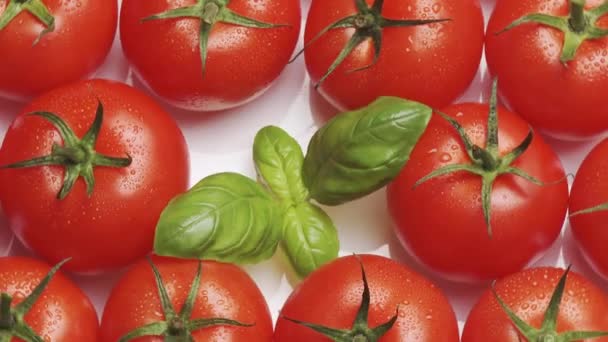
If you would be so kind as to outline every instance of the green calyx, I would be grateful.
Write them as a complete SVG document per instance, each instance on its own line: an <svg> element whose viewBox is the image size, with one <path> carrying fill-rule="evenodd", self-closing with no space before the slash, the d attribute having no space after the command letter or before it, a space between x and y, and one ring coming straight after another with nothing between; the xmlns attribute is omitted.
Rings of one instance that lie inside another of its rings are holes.
<svg viewBox="0 0 608 342"><path fill-rule="evenodd" d="M368 39L372 40L375 52L374 59L371 64L353 70L350 72L356 72L368 69L377 63L381 52L383 29L389 27L407 27L424 25L443 22L451 19L441 19L421 20L415 19L409 20L384 18L381 13L383 8L384 0L375 0L372 6L368 6L365 0L354 0L357 8L357 14L340 19L320 31L316 36L306 43L305 47L293 58L291 62L298 58L305 50L308 47L329 31L335 29L354 28L355 32L348 42L326 72L315 86L315 89L319 87L351 53L355 48Z"/></svg>
<svg viewBox="0 0 608 342"><path fill-rule="evenodd" d="M13 307L11 305L13 299L9 294L5 293L0 294L0 342L10 342L15 337L27 342L44 342L44 339L41 337L25 322L24 317L32 308L44 291L53 277L62 265L69 261L67 258L52 268L31 293L21 302Z"/></svg>
<svg viewBox="0 0 608 342"><path fill-rule="evenodd" d="M596 331L572 331L560 333L556 331L560 305L562 300L568 275L570 271L570 266L560 279L553 293L546 311L545 312L543 322L540 329L532 327L516 315L497 294L493 285L492 289L494 296L503 310L507 315L521 335L528 341L533 342L570 342L598 338L608 336L608 332Z"/></svg>
<svg viewBox="0 0 608 342"><path fill-rule="evenodd" d="M465 171L482 177L482 186L481 195L483 212L489 237L492 238L491 215L491 196L493 185L497 178L506 174L512 174L523 178L541 187L544 183L520 169L513 166L512 165L529 147L533 139L533 132L531 129L525 139L509 153L503 156L499 154L498 124L497 107L497 80L495 79L493 83L489 114L487 126L487 134L486 147L484 148L473 144L461 125L457 121L443 113L438 113L456 129L465 147L466 152L471 160L471 164L454 164L445 166L432 172L415 183L414 188L434 178L457 172Z"/></svg>
<svg viewBox="0 0 608 342"><path fill-rule="evenodd" d="M138 338L148 336L163 336L165 342L195 342L192 336L192 332L202 329L217 326L224 326L228 325L233 326L250 327L255 324L244 324L233 320L217 318L191 319L192 314L200 285L202 270L202 264L200 260L199 261L196 274L190 288L188 296L182 308L179 313L176 312L169 297L159 271L150 259L148 258L150 264L154 275L158 291L162 309L165 317L165 321L152 323L136 329L121 337L118 342L126 342Z"/></svg>
<svg viewBox="0 0 608 342"><path fill-rule="evenodd" d="M397 306L397 312L389 321L374 328L370 328L368 322L368 318L370 303L370 291L364 267L362 261L359 259L364 287L361 304L352 327L350 330L332 328L310 323L304 322L283 316L282 318L313 330L329 338L335 342L377 342L391 329L398 319L398 312L399 308Z"/></svg>
<svg viewBox="0 0 608 342"><path fill-rule="evenodd" d="M575 217L581 215L589 214L597 212L606 211L608 211L608 203L604 203L587 209L580 210L570 214L569 216L571 217Z"/></svg>
<svg viewBox="0 0 608 342"><path fill-rule="evenodd" d="M608 29L603 29L595 25L600 18L608 13L608 1L597 7L590 10L585 10L585 0L570 0L570 12L568 16L554 16L541 13L535 13L526 15L518 19L513 22L498 34L509 30L520 25L530 23L535 23L545 25L559 30L564 33L564 44L560 60L564 64L574 59L577 51L584 41L598 39L608 36Z"/></svg>
<svg viewBox="0 0 608 342"><path fill-rule="evenodd" d="M208 49L207 48L210 34L214 25L219 22L251 28L267 29L290 26L282 24L272 24L263 22L250 18L238 14L228 8L230 0L197 0L197 3L191 6L172 9L167 11L144 18L142 21L146 21L179 18L196 18L200 20L199 47L203 73L205 73Z"/></svg>
<svg viewBox="0 0 608 342"><path fill-rule="evenodd" d="M99 101L95 118L93 123L83 138L79 139L74 132L61 118L54 114L49 112L35 112L28 115L39 116L50 122L58 131L65 145L61 146L53 144L51 154L7 165L0 166L0 169L26 168L49 165L57 165L65 167L65 173L62 187L57 196L58 199L64 199L69 193L79 177L83 177L87 187L87 192L88 196L92 195L95 183L94 175L93 171L95 167L100 166L120 168L128 167L132 161L131 157L123 158L116 158L103 155L98 153L94 150L103 119L103 105Z"/></svg>
<svg viewBox="0 0 608 342"><path fill-rule="evenodd" d="M30 13L47 27L42 31L33 43L34 46L39 42L42 37L48 33L53 32L55 28L55 20L42 0L10 0L4 12L0 16L0 31L4 29L14 18L22 12L26 11Z"/></svg>

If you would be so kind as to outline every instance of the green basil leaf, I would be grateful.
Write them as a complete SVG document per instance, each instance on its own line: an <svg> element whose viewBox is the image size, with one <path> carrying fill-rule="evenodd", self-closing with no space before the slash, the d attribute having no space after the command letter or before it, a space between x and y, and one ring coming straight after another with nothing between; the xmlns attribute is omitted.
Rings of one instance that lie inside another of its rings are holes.
<svg viewBox="0 0 608 342"><path fill-rule="evenodd" d="M161 214L156 231L154 246L155 254L186 258L201 258L241 264L261 262L273 256L281 238L283 214L280 205L275 202L262 186L247 177L234 173L220 173L208 177L202 180L187 192L173 199Z"/></svg>
<svg viewBox="0 0 608 342"><path fill-rule="evenodd" d="M267 126L259 131L255 137L253 149L254 156L254 160L258 174L258 180L273 192L279 199L296 203L298 203L306 200L308 196L308 191L303 182L302 177L302 169L304 158L302 150L299 144L286 132L279 127L271 126Z"/></svg>
<svg viewBox="0 0 608 342"><path fill-rule="evenodd" d="M363 197L385 186L396 177L407 162L416 143L425 130L432 115L432 108L422 104L394 97L380 97L369 105L360 109L343 113L337 116L316 132L309 145L303 168L303 178L312 198L323 204L330 205L337 205Z"/></svg>
<svg viewBox="0 0 608 342"><path fill-rule="evenodd" d="M304 277L326 263L338 257L339 243L337 231L330 217L320 208L308 202L303 202L295 206L290 207L285 214L284 219L283 239L281 243L282 247L286 253L299 276Z"/></svg>

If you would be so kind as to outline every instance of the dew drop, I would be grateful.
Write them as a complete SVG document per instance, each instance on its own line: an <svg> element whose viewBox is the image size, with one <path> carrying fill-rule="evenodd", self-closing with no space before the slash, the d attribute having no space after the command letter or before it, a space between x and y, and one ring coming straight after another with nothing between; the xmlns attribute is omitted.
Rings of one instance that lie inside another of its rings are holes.
<svg viewBox="0 0 608 342"><path fill-rule="evenodd" d="M451 161L452 159L451 155L447 153L443 153L440 158L441 162L442 162L446 163Z"/></svg>

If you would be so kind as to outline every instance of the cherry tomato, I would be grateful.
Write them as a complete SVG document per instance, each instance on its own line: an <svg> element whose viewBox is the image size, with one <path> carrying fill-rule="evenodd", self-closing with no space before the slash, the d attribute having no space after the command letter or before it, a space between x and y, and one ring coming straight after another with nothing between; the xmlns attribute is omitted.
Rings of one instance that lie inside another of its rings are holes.
<svg viewBox="0 0 608 342"><path fill-rule="evenodd" d="M489 21L486 37L486 54L489 71L501 80L500 92L504 101L512 110L521 115L535 127L552 136L562 139L575 140L588 139L608 130L608 107L606 103L605 95L608 90L608 37L591 38L589 32L598 28L608 29L608 16L601 14L596 21L589 14L579 14L581 33L576 33L573 29L570 8L571 1L565 0L550 1L540 0L522 0L520 1L498 1ZM550 22L561 25L561 29L537 22L529 22L518 25L505 32L499 33L520 18L537 13L558 18ZM604 0L586 0L584 8L591 10L600 6ZM583 13L580 5L576 5L579 9L578 13ZM564 44L566 35L568 44Z"/></svg>
<svg viewBox="0 0 608 342"><path fill-rule="evenodd" d="M277 322L274 337L274 342L315 342L328 341L330 330L345 341L362 341L397 342L418 340L423 341L459 341L457 321L453 310L443 292L428 280L406 267L388 258L372 255L342 257L321 267L300 283L284 304ZM325 326L325 334L319 331Z"/></svg>
<svg viewBox="0 0 608 342"><path fill-rule="evenodd" d="M481 7L478 0L440 0L436 1L418 0L363 1L345 0L312 0L305 31L305 57L307 69L313 83L319 86L319 91L334 106L341 109L353 109L365 106L380 96L396 96L418 101L437 107L447 106L464 92L476 74L483 50L484 24ZM348 48L352 48L343 61L325 78L342 51L349 52ZM413 24L412 20L433 20L451 19L443 22ZM340 26L323 33L324 29L342 19ZM358 4L367 9L358 9Z"/></svg>
<svg viewBox="0 0 608 342"><path fill-rule="evenodd" d="M534 341L583 341L604 342L608 341L608 298L602 290L586 278L573 272L565 272L561 269L545 267L541 268L529 269L511 275L497 282L494 291L489 290L484 293L471 311L465 325L462 337L462 342L482 342L493 341L497 342Z"/></svg>
<svg viewBox="0 0 608 342"><path fill-rule="evenodd" d="M608 213L606 204L608 200L608 186L605 181L608 174L608 140L603 140L586 156L579 169L572 186L569 207L571 230L585 258L599 275L608 278L608 256L603 248L608 242L608 233L605 228L605 224L608 220Z"/></svg>
<svg viewBox="0 0 608 342"><path fill-rule="evenodd" d="M132 266L113 289L105 307L101 327L101 341L114 342L134 331L146 332L145 328L155 324L160 328L148 330L151 333L141 333L136 341L141 342L162 340L160 336L184 336L188 341L205 342L222 341L245 342L272 342L272 321L268 307L262 294L249 275L236 266L217 262L189 260L160 257L152 257L151 262L141 261ZM166 291L167 296L166 301L162 299L159 289ZM188 328L190 332L185 331L184 327Z"/></svg>
<svg viewBox="0 0 608 342"><path fill-rule="evenodd" d="M62 263L51 269L47 264L33 259L22 257L2 257L0 261L0 339L8 341L24 341L20 337L27 337L26 341L36 341L35 337L39 337L38 341L87 341L94 342L98 340L98 319L95 309L90 301L83 292L70 280L58 271Z"/></svg>
<svg viewBox="0 0 608 342"><path fill-rule="evenodd" d="M187 190L189 179L189 165L188 152L184 137L172 117L142 92L123 84L101 80L78 82L56 89L32 101L16 118L9 128L0 151L0 201L10 226L20 241L49 262L55 263L68 257L74 259L64 267L72 272L91 273L125 266L148 253L152 248L156 222L162 211L172 197Z"/></svg>
<svg viewBox="0 0 608 342"><path fill-rule="evenodd" d="M453 123L435 113L425 132L415 147L407 164L388 189L388 206L395 223L395 230L404 247L423 264L439 275L455 281L487 281L518 271L541 256L558 237L564 223L568 200L568 188L563 168L558 157L541 136L532 134L527 123L515 114L501 107L496 110L498 126L494 125L493 139L489 139L489 105L466 103L449 106L442 111ZM463 138L455 128L456 124L460 125L471 146L466 145ZM495 141L491 147L489 140Z"/></svg>
<svg viewBox="0 0 608 342"><path fill-rule="evenodd" d="M123 0L120 22L121 40L126 57L131 63L136 74L152 91L171 104L184 109L200 111L213 111L236 107L252 100L263 93L279 75L289 61L299 37L301 12L299 0L215 0L211 1L195 0L176 1L158 0Z"/></svg>
<svg viewBox="0 0 608 342"><path fill-rule="evenodd" d="M102 64L110 50L115 37L117 22L118 5L116 0L84 0L74 1L52 0L10 0L0 2L0 96L18 100L29 99L54 88L89 76ZM3 28L2 24L3 20L8 20L8 24ZM28 5L35 10L27 11Z"/></svg>

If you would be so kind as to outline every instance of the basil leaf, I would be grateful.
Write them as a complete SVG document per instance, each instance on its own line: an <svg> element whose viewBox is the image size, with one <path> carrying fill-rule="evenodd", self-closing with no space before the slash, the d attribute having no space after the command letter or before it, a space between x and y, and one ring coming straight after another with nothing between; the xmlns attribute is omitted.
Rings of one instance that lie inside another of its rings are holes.
<svg viewBox="0 0 608 342"><path fill-rule="evenodd" d="M279 199L298 203L306 200L308 196L308 191L303 182L302 177L302 167L304 159L303 153L299 144L286 132L280 128L273 126L268 126L259 131L255 137L253 149L254 160L258 174L258 180L273 192Z"/></svg>
<svg viewBox="0 0 608 342"><path fill-rule="evenodd" d="M324 264L338 257L339 243L337 231L330 217L320 208L308 202L303 202L295 206L290 207L287 211L284 217L284 224L282 246L299 276L305 277L312 272Z"/></svg>
<svg viewBox="0 0 608 342"><path fill-rule="evenodd" d="M247 177L234 173L221 173L204 178L189 191L173 199L161 214L157 227L154 245L155 254L186 258L201 258L241 264L260 262L273 256L281 238L283 216L281 208L266 192L263 187Z"/></svg>
<svg viewBox="0 0 608 342"><path fill-rule="evenodd" d="M432 115L432 108L422 104L394 97L380 97L369 105L360 109L343 113L337 116L316 132L309 145L303 168L303 178L312 198L323 204L330 205L337 205L363 197L385 186L397 176L409 159L410 154L418 140L425 130Z"/></svg>

